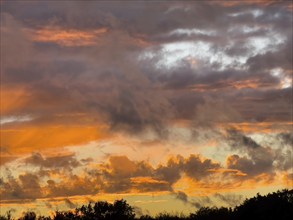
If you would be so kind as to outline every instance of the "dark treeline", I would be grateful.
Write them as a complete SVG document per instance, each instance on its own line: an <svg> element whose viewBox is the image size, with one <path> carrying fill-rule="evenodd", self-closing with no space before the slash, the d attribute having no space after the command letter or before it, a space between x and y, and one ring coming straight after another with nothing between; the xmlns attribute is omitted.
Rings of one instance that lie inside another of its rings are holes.
<svg viewBox="0 0 293 220"><path fill-rule="evenodd" d="M279 191L263 196L258 194L254 197L246 200L240 205L233 208L229 208L223 207L219 208L215 207L203 207L198 210L197 211L186 216L180 215L181 216L162 213L154 217L148 215L144 215L139 217L135 216L134 208L129 205L125 200L117 200L112 204L104 201L100 201L96 203L90 203L77 208L73 211L55 211L54 216L52 217L38 216L33 212L25 212L22 217L17 220L133 220L137 219L142 220L175 220L179 219L184 220L231 220L248 220L252 219L263 220L288 220L293 218L293 190L286 190ZM5 216L0 216L0 220L10 220L14 219L9 211Z"/></svg>

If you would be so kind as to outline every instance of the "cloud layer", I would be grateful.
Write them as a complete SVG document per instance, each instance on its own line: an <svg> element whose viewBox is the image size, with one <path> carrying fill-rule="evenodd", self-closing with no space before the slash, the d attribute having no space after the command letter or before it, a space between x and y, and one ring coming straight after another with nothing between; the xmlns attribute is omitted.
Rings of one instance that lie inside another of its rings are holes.
<svg viewBox="0 0 293 220"><path fill-rule="evenodd" d="M285 1L193 2L155 2L139 1L135 2L63 1L59 3L47 1L27 1L17 2L3 1L1 5L1 152L1 198L5 203L30 201L63 197L66 205L71 208L76 204L67 197L122 193L131 194L169 193L177 200L198 208L201 204L212 204L210 196L228 205L236 204L242 197L238 195L225 195L221 193L256 187L290 186L292 173L292 55L292 2ZM196 192L201 192L201 197L195 199Z"/></svg>

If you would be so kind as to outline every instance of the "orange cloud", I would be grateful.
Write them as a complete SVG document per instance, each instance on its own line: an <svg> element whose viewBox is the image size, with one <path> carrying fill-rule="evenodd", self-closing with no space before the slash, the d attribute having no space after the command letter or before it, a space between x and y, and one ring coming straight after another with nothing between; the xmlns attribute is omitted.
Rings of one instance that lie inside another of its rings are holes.
<svg viewBox="0 0 293 220"><path fill-rule="evenodd" d="M253 89L260 88L273 87L277 87L273 84L269 83L264 83L262 82L258 79L250 79L248 80L235 81L229 80L223 80L213 84L198 84L190 86L189 89L192 91L200 92L213 91L225 90L232 89L237 89L239 90L247 88Z"/></svg>
<svg viewBox="0 0 293 220"><path fill-rule="evenodd" d="M99 139L104 138L106 135L102 129L96 126L92 125L86 126L88 125L31 125L27 126L25 125L21 125L17 127L12 129L7 129L1 130L1 144L7 147L10 153L29 153L35 151L42 151L51 148L61 147L65 146L82 144L91 141Z"/></svg>
<svg viewBox="0 0 293 220"><path fill-rule="evenodd" d="M7 114L12 111L14 110L21 109L21 107L25 106L30 99L30 92L24 87L19 86L17 87L1 85L1 95L0 110L2 115Z"/></svg>
<svg viewBox="0 0 293 220"><path fill-rule="evenodd" d="M73 29L69 29L67 30L56 27L45 27L43 28L35 31L31 31L31 36L33 41L42 42L51 42L56 43L60 45L68 47L75 46L86 46L93 45L98 43L98 39L97 37L101 35L106 33L108 31L106 28L102 28L88 31L77 30Z"/></svg>
<svg viewBox="0 0 293 220"><path fill-rule="evenodd" d="M2 165L9 162L14 160L18 158L14 156L6 156L2 155L2 154L1 152L0 161L0 165Z"/></svg>
<svg viewBox="0 0 293 220"><path fill-rule="evenodd" d="M232 127L244 133L274 133L281 132L283 131L291 128L293 124L293 122L242 122L240 123L231 123L219 124L220 127L227 128Z"/></svg>

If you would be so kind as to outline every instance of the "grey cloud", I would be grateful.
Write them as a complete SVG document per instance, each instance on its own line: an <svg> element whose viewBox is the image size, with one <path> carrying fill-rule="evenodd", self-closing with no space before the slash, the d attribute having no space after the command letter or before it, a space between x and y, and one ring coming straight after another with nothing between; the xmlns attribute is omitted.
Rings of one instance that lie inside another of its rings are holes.
<svg viewBox="0 0 293 220"><path fill-rule="evenodd" d="M272 174L275 171L273 165L274 156L269 150L264 148L261 148L249 153L250 157L235 155L230 155L227 159L227 168L232 169L236 169L241 171L248 175L247 178L264 173ZM253 156L253 154L254 153L257 155Z"/></svg>
<svg viewBox="0 0 293 220"><path fill-rule="evenodd" d="M229 194L225 195L219 193L215 193L217 194L214 194L214 197L224 202L230 207L234 207L240 204L243 200L244 199L242 195L233 194Z"/></svg>
<svg viewBox="0 0 293 220"><path fill-rule="evenodd" d="M253 89L246 90L237 92L229 97L229 101L234 108L240 113L245 121L258 122L267 121L269 122L286 121L290 120L290 113L289 109L291 109L291 94L292 88L285 88L283 89L277 89L279 90L272 89L260 91ZM251 108L247 108L248 105ZM234 101L237 100L237 102Z"/></svg>
<svg viewBox="0 0 293 220"><path fill-rule="evenodd" d="M248 178L250 175L254 176L263 173L267 173L271 174L275 171L274 162L278 154L278 152L270 147L266 147L261 145L256 142L251 138L245 135L241 132L237 130L232 128L233 129L227 130L228 133L227 140L232 150L237 151L248 156L240 156L236 154L230 155L227 159L227 167L231 169L237 169L249 175Z"/></svg>
<svg viewBox="0 0 293 220"><path fill-rule="evenodd" d="M281 143L292 147L293 145L293 133L281 133L277 135L277 137L281 142Z"/></svg>
<svg viewBox="0 0 293 220"><path fill-rule="evenodd" d="M189 202L188 201L188 195L185 193L181 191L179 191L175 193L177 199L178 199L184 202L185 203Z"/></svg>
<svg viewBox="0 0 293 220"><path fill-rule="evenodd" d="M182 157L178 157L179 161L175 161L172 159L171 159L168 161L166 166L162 165L159 166L156 170L156 175L158 179L164 180L172 184L176 182L181 178L181 174L183 163L183 159Z"/></svg>
<svg viewBox="0 0 293 220"><path fill-rule="evenodd" d="M250 68L251 71L263 71L267 69L280 68L284 68L282 69L288 70L292 69L292 49L291 51L292 45L292 33L291 33L283 44L277 50L273 52L269 52L262 54L258 54L252 57L251 57L247 60L247 64Z"/></svg>
<svg viewBox="0 0 293 220"><path fill-rule="evenodd" d="M26 199L33 200L37 198L41 198L42 197L42 193L41 188L39 181L40 181L38 176L34 175L35 174L25 173L27 174L19 175L18 179L11 177L8 180L2 181L1 188L0 187L1 195L1 199L6 200L19 200Z"/></svg>
<svg viewBox="0 0 293 220"><path fill-rule="evenodd" d="M228 143L232 144L231 145L231 149L240 153L247 156L241 156L237 154L231 155L227 158L227 168L240 170L248 175L247 178L261 174L266 173L271 175L279 171L288 171L292 166L292 150L289 146L287 140L290 144L290 136L286 133L281 133L273 137L275 142L267 143L272 145L272 147L264 146L257 143L254 140L238 131L237 130L236 134L234 129L232 136L229 136Z"/></svg>
<svg viewBox="0 0 293 220"><path fill-rule="evenodd" d="M256 143L253 139L243 134L239 131L233 128L227 130L228 136L227 134L227 138L231 145L231 147L236 148L240 148L238 149L245 148L251 148L253 149L261 147L260 145Z"/></svg>
<svg viewBox="0 0 293 220"><path fill-rule="evenodd" d="M70 175L69 178L58 183L53 180L49 179L44 187L48 193L43 196L48 197L54 197L63 196L70 197L68 196L87 195L93 195L97 194L100 190L102 183L99 177L94 178L84 177L79 177L76 175Z"/></svg>
<svg viewBox="0 0 293 220"><path fill-rule="evenodd" d="M1 55L1 60L2 66L1 77L5 80L4 74L7 68L15 67L20 69L26 67L31 58L35 53L33 46L29 39L28 35L23 31L23 23L16 19L10 14L1 12Z"/></svg>
<svg viewBox="0 0 293 220"><path fill-rule="evenodd" d="M170 183L168 182L160 181L160 179L157 179L154 173L155 172L154 168L145 162L141 161L142 162L135 162L130 160L125 156L113 156L109 159L111 163L103 165L102 170L103 175L105 179L105 184L103 185L103 189L106 192L128 192L134 189L138 190L142 192L157 191L170 191ZM141 180L139 178L147 178Z"/></svg>
<svg viewBox="0 0 293 220"><path fill-rule="evenodd" d="M185 162L183 170L185 171L187 175L193 178L198 180L210 174L209 171L211 169L220 168L220 164L212 162L210 159L206 159L202 160L196 155L190 155L190 156Z"/></svg>
<svg viewBox="0 0 293 220"><path fill-rule="evenodd" d="M26 67L21 69L17 68L14 66L7 70L3 83L34 83L41 82L45 80L55 84L58 83L57 80L62 80L69 81L73 80L78 77L79 74L87 72L86 71L85 63L79 62L75 60L52 60L54 61L37 62L32 61L28 62Z"/></svg>
<svg viewBox="0 0 293 220"><path fill-rule="evenodd" d="M178 181L183 173L195 180L202 180L212 174L211 169L220 168L220 164L212 162L210 159L202 159L197 155L191 155L187 158L178 155L178 156L169 160L166 164L162 164L155 168L144 162L136 162L129 160L126 156L110 157L110 164L105 164L101 167L102 171L102 178L105 178L105 185L103 186L106 192L127 192L132 189L136 189L143 192L154 191L173 191L172 185Z"/></svg>
<svg viewBox="0 0 293 220"><path fill-rule="evenodd" d="M30 95L26 105L15 108L6 114L30 114L38 116L27 124L66 122L73 121L69 118L56 118L56 114L83 112L89 115L91 123L98 124L102 121L110 127L110 132L127 132L131 134L143 134L149 127L163 138L168 136L168 122L178 119L186 119L193 122L195 136L202 128L211 131L215 123L247 122L285 122L291 120L291 110L292 87L280 88L281 77L271 75L271 68L280 67L284 70L292 70L292 14L286 7L288 3L275 3L268 6L252 3L238 3L234 6L226 7L220 2L216 4L208 2L119 2L115 4L110 2L76 1L63 1L59 3L46 1L24 1L12 2L6 1L1 4L1 20L5 29L1 28L4 71L2 79L4 86L26 87ZM74 195L93 194L103 190L109 192L124 192L135 188L141 191L164 190L172 191L172 185L178 181L183 173L196 180L207 178L212 173L208 170L221 167L218 163L193 155L187 158L178 158L155 168L146 163L131 161L127 158L114 158L99 171L88 173L91 178L83 180L75 176L72 177L73 183L57 183L52 180L46 186L50 195ZM208 42L211 46L210 52L214 53L220 51L227 55L247 58L247 62L241 66L233 64L223 70L221 62L217 63L205 62L198 57L199 64L196 69L185 61L181 61L179 66L174 69L155 68L155 63L162 58L162 54L149 60L138 61L138 57L150 46L150 50L155 53L160 52L164 43L185 41L196 42ZM264 172L273 172L274 168L273 160L285 161L286 156L260 144L237 130L228 130L228 143L233 146L233 150L239 150L248 156L235 154L230 157L229 168L238 169L250 175L257 175ZM90 31L100 28L108 28L109 32L97 39L97 44L89 47L64 47L55 43L32 42L24 29L29 28L31 32L47 26L59 28ZM26 158L26 163L50 169L65 167L72 169L80 165L73 156L45 158L38 153ZM274 35L278 33L287 40L278 46L271 45L270 51L263 51L258 54L250 53L251 48L246 45L247 41L256 37ZM30 189L22 190L30 183L38 188L38 179L31 176L18 178L4 184L7 190L13 192L5 198L29 198ZM200 34L184 34L167 35L178 28L188 30L195 29L216 31L214 35ZM279 136L279 142L288 144L292 143L291 137L285 134ZM133 182L137 177L146 177L153 181L148 183ZM248 33L233 27L256 27L255 31ZM288 169L288 162L276 165L279 169ZM94 185L94 189L89 189L83 184L85 180ZM260 10L262 14L255 16L251 10ZM215 131L213 137L221 137L219 131ZM86 123L82 119L76 123ZM136 42L143 40L145 45ZM286 77L292 76L286 71ZM105 178L104 184L99 178ZM256 85L248 85L251 81ZM206 139L213 138L205 135Z"/></svg>
<svg viewBox="0 0 293 220"><path fill-rule="evenodd" d="M70 199L67 198L64 200L67 207L71 209L75 208L77 205L73 203Z"/></svg>
<svg viewBox="0 0 293 220"><path fill-rule="evenodd" d="M39 166L43 168L60 168L71 169L81 165L75 158L75 155L66 155L54 156L45 158L39 153L35 153L28 157L24 160L26 164L31 164L35 166Z"/></svg>
<svg viewBox="0 0 293 220"><path fill-rule="evenodd" d="M49 50L41 45L34 45L34 51L45 53L38 60L23 69L15 68L8 68L9 74L3 79L8 83L30 84L29 88L34 94L31 101L25 107L14 112L20 114L22 110L28 113L40 114L39 121L52 121L54 113L73 110L87 112L97 118L104 118L113 131L126 131L132 133L141 133L147 128L151 128L163 137L167 134L166 124L170 119L185 118L189 119L197 117L195 112L196 104L202 102L204 94L211 94L218 98L212 90L216 88L228 91L222 93L224 102L230 103L230 97L234 95L233 99L240 99L246 105L247 101L242 99L243 93L230 92L236 88L235 82L240 84L253 79L259 87L268 88L277 86L280 80L261 68L256 72L240 71L232 68L224 71L212 71L209 64L203 64L205 68L195 71L187 65L169 72L165 70L151 68L154 61L139 63L136 55L143 51L142 47L136 46L132 39L139 38L149 41L154 41L165 34L178 28L197 28L206 30L213 29L219 31L235 25L234 20L242 24L264 24L278 22L287 18L288 14L284 8L278 9L285 12L280 14L278 18L268 17L267 13L277 14L278 7L259 8L266 14L255 19L249 11L254 8L250 5L238 6L227 8L220 5L212 6L208 3L180 3L168 4L162 3L158 4L140 2L126 6L119 3L114 4L95 2L63 2L59 4L41 2L35 3L17 3L24 7L21 11L13 4L4 2L3 12L13 14L16 20L23 21L21 25L27 25L35 29L45 24L85 30L89 28L111 27L109 33L100 39L103 44L89 48L70 48L53 47ZM240 112L247 118L270 117L273 111L263 114L267 106L258 106L256 110L248 110L241 105ZM213 39L209 39L213 46L219 50L224 49L228 39L239 41L236 35L227 36L220 33ZM287 41L270 59L284 68L288 66L278 54L285 50L291 42ZM245 53L245 48L232 48L226 52L233 55ZM249 60L247 64L251 68L260 64L256 55ZM241 12L241 6L250 13L232 18L229 14ZM203 89L202 94L192 94L197 92L186 92L185 89ZM277 119L285 117L282 111L274 113ZM85 13L89 13L89 19L80 19ZM257 88L253 88L251 94L259 93ZM194 37L193 41L199 41L198 35ZM205 16L213 11L213 17ZM153 16L142 16L151 12ZM244 36L243 42L251 36ZM45 99L53 101L48 105ZM180 41L184 40L184 36L180 36ZM284 56L288 57L288 50ZM120 28L127 30L122 32ZM274 62L268 62L268 66ZM169 42L166 40L159 43ZM36 9L31 12L32 7Z"/></svg>

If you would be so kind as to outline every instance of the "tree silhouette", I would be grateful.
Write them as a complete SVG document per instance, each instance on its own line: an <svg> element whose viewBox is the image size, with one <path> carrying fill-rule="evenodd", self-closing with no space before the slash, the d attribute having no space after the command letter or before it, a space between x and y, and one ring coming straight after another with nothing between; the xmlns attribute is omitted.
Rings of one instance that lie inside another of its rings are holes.
<svg viewBox="0 0 293 220"><path fill-rule="evenodd" d="M25 213L24 212L23 217L22 217L18 220L37 220L37 217L35 212L29 211Z"/></svg>
<svg viewBox="0 0 293 220"><path fill-rule="evenodd" d="M219 208L215 207L203 207L194 213L191 213L188 217L184 216L173 215L166 213L162 213L154 217L148 215L144 215L139 218L135 218L134 209L124 200L117 200L112 204L105 201L100 201L93 204L84 205L72 211L56 211L53 217L54 218L42 216L37 217L35 213L30 211L23 214L23 216L18 220L132 220L136 219L143 220L189 220L246 220L250 219L265 220L287 220L293 218L293 190L282 190L263 196L259 194L252 198L246 200L240 205L232 209L223 207ZM7 212L5 216L0 216L0 220L12 220L11 212Z"/></svg>
<svg viewBox="0 0 293 220"><path fill-rule="evenodd" d="M11 220L12 218L11 211L10 210L6 212L6 216L0 216L0 220Z"/></svg>
<svg viewBox="0 0 293 220"><path fill-rule="evenodd" d="M257 196L250 199L245 200L243 204L239 206L235 207L234 212L236 218L240 220L249 219L253 218L257 215L258 220L276 220L274 219L282 220L291 219L293 215L293 190L285 190L279 191L263 196L259 195L261 194L257 194Z"/></svg>
<svg viewBox="0 0 293 220"><path fill-rule="evenodd" d="M233 219L232 216L232 209L225 208L223 207L219 208L215 207L211 208L207 207L202 207L194 214L190 214L190 219L199 220L208 220L212 219L219 220L228 220Z"/></svg>
<svg viewBox="0 0 293 220"><path fill-rule="evenodd" d="M105 201L100 201L94 204L90 203L88 205L84 205L79 208L76 208L75 211L60 212L60 211L55 212L54 219L55 220L67 220L71 219L86 220L90 219L95 220L112 220L116 219L123 220L133 220L135 216L133 208L124 200L123 199L121 200L117 200L112 204Z"/></svg>

